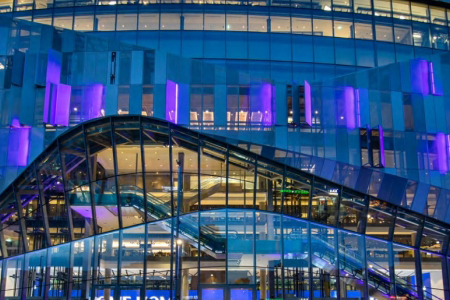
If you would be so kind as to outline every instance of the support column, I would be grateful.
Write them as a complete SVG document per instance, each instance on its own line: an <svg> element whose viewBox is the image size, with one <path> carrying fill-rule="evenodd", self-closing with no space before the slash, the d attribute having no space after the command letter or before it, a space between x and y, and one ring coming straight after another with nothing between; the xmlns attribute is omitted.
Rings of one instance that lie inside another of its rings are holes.
<svg viewBox="0 0 450 300"><path fill-rule="evenodd" d="M260 269L260 298L261 300L265 300L266 298L266 270L264 269Z"/></svg>

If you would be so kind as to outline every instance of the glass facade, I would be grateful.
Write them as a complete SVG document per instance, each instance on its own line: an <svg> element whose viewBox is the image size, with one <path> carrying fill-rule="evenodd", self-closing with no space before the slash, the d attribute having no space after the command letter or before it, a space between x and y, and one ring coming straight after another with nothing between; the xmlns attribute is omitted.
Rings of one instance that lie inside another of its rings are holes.
<svg viewBox="0 0 450 300"><path fill-rule="evenodd" d="M102 118L81 124L61 135L0 195L2 226L0 236L1 297L7 299L136 299L208 299L329 298L388 299L394 296L409 299L449 299L449 282L447 269L450 226L427 216L404 209L242 149L168 122L143 116L116 116Z"/></svg>

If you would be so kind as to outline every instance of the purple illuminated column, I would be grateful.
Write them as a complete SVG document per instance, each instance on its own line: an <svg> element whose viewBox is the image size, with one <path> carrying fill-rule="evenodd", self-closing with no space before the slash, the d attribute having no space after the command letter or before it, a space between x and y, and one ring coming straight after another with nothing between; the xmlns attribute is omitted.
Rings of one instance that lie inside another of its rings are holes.
<svg viewBox="0 0 450 300"><path fill-rule="evenodd" d="M166 85L166 111L165 116L166 120L176 124L178 123L178 101L179 95L178 84L170 80L167 80Z"/></svg>
<svg viewBox="0 0 450 300"><path fill-rule="evenodd" d="M384 143L383 130L381 126L379 124L378 128L379 134L379 142L380 160L380 165L383 167L385 167L385 158L384 147Z"/></svg>
<svg viewBox="0 0 450 300"><path fill-rule="evenodd" d="M439 170L441 174L445 174L448 170L448 163L447 165L448 156L446 142L446 138L444 134L442 133L437 133L435 138L434 149L436 156L436 162L435 170L436 168Z"/></svg>
<svg viewBox="0 0 450 300"><path fill-rule="evenodd" d="M31 128L29 127L21 126L18 120L14 119L11 126L9 134L8 147L8 166L27 166L28 157L29 149L29 136Z"/></svg>
<svg viewBox="0 0 450 300"><path fill-rule="evenodd" d="M46 81L45 97L44 101L43 122L47 124L56 125L62 125L67 126L69 122L69 115L71 92L71 87L60 83L62 59L62 54L54 50L50 49L48 53Z"/></svg>
<svg viewBox="0 0 450 300"><path fill-rule="evenodd" d="M426 60L419 59L415 59L410 61L411 88L412 92L426 94L430 94L429 77L429 66Z"/></svg>
<svg viewBox="0 0 450 300"><path fill-rule="evenodd" d="M312 126L312 113L311 94L311 89L310 84L306 81L304 81L304 90L305 96L304 94L305 108L305 122L310 126Z"/></svg>
<svg viewBox="0 0 450 300"><path fill-rule="evenodd" d="M272 119L272 85L269 83L262 83L260 89L260 98L259 100L262 105L263 121L263 125L267 126L271 126L273 124Z"/></svg>
<svg viewBox="0 0 450 300"><path fill-rule="evenodd" d="M361 121L360 104L359 89L357 89L355 90L355 94L356 112L356 125L359 129L361 126Z"/></svg>
<svg viewBox="0 0 450 300"><path fill-rule="evenodd" d="M346 127L349 129L354 129L356 128L355 109L355 96L353 87L345 87L344 90L345 113L346 123Z"/></svg>

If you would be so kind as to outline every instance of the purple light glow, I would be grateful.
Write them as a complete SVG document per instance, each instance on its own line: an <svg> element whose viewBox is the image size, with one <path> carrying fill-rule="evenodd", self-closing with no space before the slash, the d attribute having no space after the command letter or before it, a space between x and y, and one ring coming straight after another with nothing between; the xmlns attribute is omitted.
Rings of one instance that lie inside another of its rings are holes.
<svg viewBox="0 0 450 300"><path fill-rule="evenodd" d="M170 80L167 80L166 85L166 111L165 116L166 120L176 124L178 123L178 105L179 97L178 84Z"/></svg>
<svg viewBox="0 0 450 300"><path fill-rule="evenodd" d="M384 145L383 130L381 126L379 124L378 128L379 134L379 139L380 163L383 168L385 166L385 162Z"/></svg>
<svg viewBox="0 0 450 300"><path fill-rule="evenodd" d="M60 83L61 70L62 58L62 54L53 50L49 50L47 63L46 84L43 117L43 122L47 124L68 126L69 118L69 111L71 92L71 87Z"/></svg>
<svg viewBox="0 0 450 300"><path fill-rule="evenodd" d="M306 81L304 81L304 89L305 97L304 95L305 107L305 122L310 126L312 126L312 114L311 95L311 89L310 84Z"/></svg>
<svg viewBox="0 0 450 300"><path fill-rule="evenodd" d="M359 89L356 89L355 92L356 111L356 125L359 129L361 126L361 119L360 106Z"/></svg>
<svg viewBox="0 0 450 300"><path fill-rule="evenodd" d="M27 166L28 155L29 151L29 141L30 127L21 127L20 124L17 128L18 121L16 118L13 122L13 127L10 128L9 138L8 145L8 166Z"/></svg>
<svg viewBox="0 0 450 300"><path fill-rule="evenodd" d="M446 138L444 134L442 133L437 133L436 136L434 145L435 149L435 153L437 157L436 159L437 161L437 168L440 172L441 174L445 174L448 170L447 159L448 159L446 143Z"/></svg>
<svg viewBox="0 0 450 300"><path fill-rule="evenodd" d="M84 120L89 120L100 117L104 115L103 106L103 100L104 86L101 84L93 84L85 87L85 93L84 95L82 111L84 115Z"/></svg>
<svg viewBox="0 0 450 300"><path fill-rule="evenodd" d="M59 84L57 88L57 93L56 104L54 107L54 124L66 126L70 125L69 124L69 112L70 108L71 90L71 86L62 84Z"/></svg>
<svg viewBox="0 0 450 300"><path fill-rule="evenodd" d="M353 87L345 87L344 90L345 112L346 123L346 127L349 129L355 129L356 127L355 112L355 95Z"/></svg>
<svg viewBox="0 0 450 300"><path fill-rule="evenodd" d="M429 78L429 66L427 60L415 59L410 61L411 89L412 91L417 93L428 94L430 93Z"/></svg>
<svg viewBox="0 0 450 300"><path fill-rule="evenodd" d="M267 126L271 126L273 122L272 121L272 85L269 83L262 83L261 87L260 88L260 102L262 105L263 121L263 125Z"/></svg>

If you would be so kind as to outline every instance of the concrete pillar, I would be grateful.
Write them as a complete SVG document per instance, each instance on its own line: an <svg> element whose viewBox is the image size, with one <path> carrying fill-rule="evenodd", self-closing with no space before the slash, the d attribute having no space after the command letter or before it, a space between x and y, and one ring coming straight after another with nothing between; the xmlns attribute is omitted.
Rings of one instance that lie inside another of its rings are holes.
<svg viewBox="0 0 450 300"><path fill-rule="evenodd" d="M265 269L261 269L260 272L260 298L261 300L265 300L266 298L266 271Z"/></svg>

